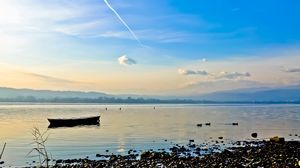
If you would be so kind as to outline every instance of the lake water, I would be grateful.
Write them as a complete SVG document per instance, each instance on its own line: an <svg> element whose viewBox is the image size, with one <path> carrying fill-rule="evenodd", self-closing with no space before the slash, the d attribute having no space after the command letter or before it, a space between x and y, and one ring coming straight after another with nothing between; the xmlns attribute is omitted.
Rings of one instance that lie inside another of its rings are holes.
<svg viewBox="0 0 300 168"><path fill-rule="evenodd" d="M39 160L35 157L26 157L27 153L34 147L31 132L33 127L37 127L43 131L48 130L49 137L46 146L54 159L69 158L83 158L87 156L93 159L97 153L104 154L127 154L128 149L144 150L164 148L168 148L177 143L183 145L187 144L190 139L194 139L196 143L212 143L211 140L217 140L218 136L223 136L226 144L232 141L251 139L251 133L258 132L258 138L262 139L278 135L290 139L300 140L300 105L92 105L88 104L76 105L71 105L35 104L31 105L25 104L0 104L0 151L4 142L8 142L2 160L5 160L5 166L21 166L30 163L34 160ZM67 128L48 129L48 123L47 118L61 118L93 116L101 114L100 126L77 127ZM211 122L211 127L207 126L197 127L195 124ZM239 126L234 126L228 123L238 122ZM108 110L104 110L107 106Z"/></svg>

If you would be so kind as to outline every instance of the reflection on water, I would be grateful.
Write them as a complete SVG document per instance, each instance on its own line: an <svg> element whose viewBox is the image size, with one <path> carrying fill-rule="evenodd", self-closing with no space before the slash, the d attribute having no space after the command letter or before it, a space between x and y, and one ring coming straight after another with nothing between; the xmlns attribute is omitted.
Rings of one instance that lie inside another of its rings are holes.
<svg viewBox="0 0 300 168"><path fill-rule="evenodd" d="M295 134L300 135L300 105L154 105L139 105L30 105L6 105L2 104L0 107L0 145L7 141L7 146L3 158L8 165L23 165L27 162L32 162L33 158L24 158L33 146L30 144L32 141L31 131L34 126L38 127L42 130L48 130L49 138L46 144L54 158L75 158L88 156L92 159L96 153L107 154L115 153L120 154L126 154L129 149L145 150L146 149L155 149L172 146L172 143L187 144L190 139L194 139L196 143L210 142L223 135L225 143L234 140L243 140L251 138L251 132L257 132L259 138L265 138L276 135L285 137L288 139L299 139ZM50 129L47 128L49 124L46 118L65 118L95 116L101 114L100 126L92 126ZM212 126L204 126L206 122L210 122ZM198 123L203 123L203 127L197 127ZM233 126L232 123L238 123L238 126Z"/></svg>

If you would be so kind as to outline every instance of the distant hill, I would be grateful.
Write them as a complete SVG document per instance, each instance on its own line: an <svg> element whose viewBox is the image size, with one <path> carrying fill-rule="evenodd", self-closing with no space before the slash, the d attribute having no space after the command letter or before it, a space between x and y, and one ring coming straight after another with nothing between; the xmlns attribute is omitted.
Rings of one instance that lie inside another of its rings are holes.
<svg viewBox="0 0 300 168"><path fill-rule="evenodd" d="M215 101L232 101L243 102L264 101L276 101L283 102L296 101L300 101L300 85L295 85L297 86L292 86L277 88L252 88L224 91L216 92L203 95L193 96L194 99L202 100Z"/></svg>
<svg viewBox="0 0 300 168"><path fill-rule="evenodd" d="M175 104L184 103L198 103L198 101L194 101L189 99L165 99L151 98L150 96L128 95L111 95L99 92L91 92L69 91L59 91L43 90L21 89L8 88L0 87L0 102L31 102L36 103L34 102L41 103L127 103L125 104L132 103L144 104L151 103L156 103L154 104L161 103Z"/></svg>
<svg viewBox="0 0 300 168"><path fill-rule="evenodd" d="M9 98L9 99L21 97L27 97L31 96L37 98L49 99L50 98L77 98L75 97L84 98L92 98L90 99L101 97L110 97L112 96L104 93L96 92L90 92L70 91L60 91L42 90L22 89L16 89L12 88L0 87L0 98Z"/></svg>
<svg viewBox="0 0 300 168"><path fill-rule="evenodd" d="M272 88L263 87L257 88L252 88L240 89L225 91L220 91L212 93L199 95L197 94L186 96L178 96L174 95L164 96L130 95L115 95L98 92L63 91L40 90L24 89L19 89L0 87L0 101L5 102L53 102L57 103L61 102L72 103L211 103L250 102L248 103L257 102L281 102L285 103L290 102L295 102L300 103L300 84L295 86L282 87Z"/></svg>

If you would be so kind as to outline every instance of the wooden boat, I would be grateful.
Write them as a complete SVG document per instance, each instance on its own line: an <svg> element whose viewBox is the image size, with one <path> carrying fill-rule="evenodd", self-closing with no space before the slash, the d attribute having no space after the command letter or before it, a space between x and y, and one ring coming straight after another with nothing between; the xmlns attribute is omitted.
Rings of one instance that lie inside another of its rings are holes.
<svg viewBox="0 0 300 168"><path fill-rule="evenodd" d="M81 125L99 125L100 120L100 116L92 116L94 117L79 118L75 118L57 119L52 119L48 118L48 120L50 123L49 128L62 127L71 127Z"/></svg>

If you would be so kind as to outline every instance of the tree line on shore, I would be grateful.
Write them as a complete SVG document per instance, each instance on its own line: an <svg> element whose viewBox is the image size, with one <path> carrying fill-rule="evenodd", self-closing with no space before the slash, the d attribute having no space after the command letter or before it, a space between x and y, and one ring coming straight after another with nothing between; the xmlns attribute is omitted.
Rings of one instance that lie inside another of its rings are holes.
<svg viewBox="0 0 300 168"><path fill-rule="evenodd" d="M257 104L263 104L267 103L274 104L287 104L285 103L294 104L299 104L300 102L300 101L253 101L249 102L243 101L216 101L204 100L182 99L168 99L146 98L141 98L143 97L138 98L126 97L128 98L110 97L86 98L75 97L67 98L56 97L48 98L39 98L32 96L17 96L19 97L11 98L0 98L0 102L18 102L39 103L114 103L135 104L210 104L231 103L235 103L240 104L238 103Z"/></svg>

